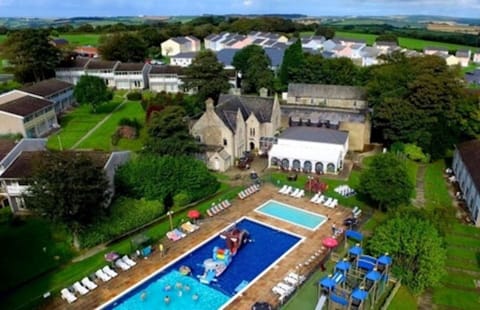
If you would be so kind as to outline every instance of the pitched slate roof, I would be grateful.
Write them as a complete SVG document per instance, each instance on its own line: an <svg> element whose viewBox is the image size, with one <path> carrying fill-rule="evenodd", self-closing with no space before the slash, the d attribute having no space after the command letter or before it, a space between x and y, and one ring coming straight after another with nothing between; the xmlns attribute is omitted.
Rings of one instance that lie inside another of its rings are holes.
<svg viewBox="0 0 480 310"><path fill-rule="evenodd" d="M184 69L183 68L179 66L162 65L160 66L152 66L152 67L149 72L149 74L176 74L181 75L184 73Z"/></svg>
<svg viewBox="0 0 480 310"><path fill-rule="evenodd" d="M366 41L362 39L345 38L341 37L334 37L334 40L347 42L352 43L366 43Z"/></svg>
<svg viewBox="0 0 480 310"><path fill-rule="evenodd" d="M4 172L1 176L2 179L24 179L32 177L34 172L34 168L40 159L45 155L46 151L23 151ZM111 153L98 151L63 151L66 152L71 153L71 156L77 156L84 155L91 159L95 166L103 169L107 162L110 157Z"/></svg>
<svg viewBox="0 0 480 310"><path fill-rule="evenodd" d="M344 145L348 138L348 132L331 129L316 127L299 126L297 127L290 127L288 128L280 134L279 139L284 139L313 142L335 144L339 144Z"/></svg>
<svg viewBox="0 0 480 310"><path fill-rule="evenodd" d="M144 63L139 62L137 63L119 63L119 64L115 69L115 71L142 71L145 65Z"/></svg>
<svg viewBox="0 0 480 310"><path fill-rule="evenodd" d="M199 52L182 52L184 53L180 53L173 56L170 57L172 58L195 58L198 53Z"/></svg>
<svg viewBox="0 0 480 310"><path fill-rule="evenodd" d="M76 57L74 61L68 65L67 66L59 67L60 69L79 70L84 70L88 62L92 60L91 58L81 57Z"/></svg>
<svg viewBox="0 0 480 310"><path fill-rule="evenodd" d="M23 94L25 95L17 97L11 100L3 102L0 106L0 111L2 111L24 117L29 115L35 112L45 108L53 105L53 102L30 95Z"/></svg>
<svg viewBox="0 0 480 310"><path fill-rule="evenodd" d="M218 36L217 34L211 34L207 36L203 39L206 40L212 40Z"/></svg>
<svg viewBox="0 0 480 310"><path fill-rule="evenodd" d="M88 62L85 67L86 70L100 70L104 69L105 70L109 70L107 69L113 70L117 64L118 63L120 63L118 61L114 61L96 60L92 60Z"/></svg>
<svg viewBox="0 0 480 310"><path fill-rule="evenodd" d="M474 184L480 193L480 139L477 139L459 144L457 147L459 154L469 173L471 177Z"/></svg>
<svg viewBox="0 0 480 310"><path fill-rule="evenodd" d="M395 42L389 41L378 41L373 45L378 46L382 46L395 47L399 45Z"/></svg>
<svg viewBox="0 0 480 310"><path fill-rule="evenodd" d="M33 84L33 85L21 88L22 91L44 97L48 97L56 94L57 93L67 89L73 88L74 85L70 83L56 79L49 79Z"/></svg>
<svg viewBox="0 0 480 310"><path fill-rule="evenodd" d="M465 74L465 78L469 83L473 83L480 84L480 70L478 69L477 69L472 72L468 72Z"/></svg>
<svg viewBox="0 0 480 310"><path fill-rule="evenodd" d="M10 153L10 152L16 145L15 141L11 139L0 138L0 161L2 161L4 157Z"/></svg>
<svg viewBox="0 0 480 310"><path fill-rule="evenodd" d="M177 43L181 44L190 43L191 41L184 37L174 37L169 39Z"/></svg>
<svg viewBox="0 0 480 310"><path fill-rule="evenodd" d="M271 62L271 66L275 67L279 67L282 64L285 51L285 49L279 48L269 47L265 47L264 49Z"/></svg>
<svg viewBox="0 0 480 310"><path fill-rule="evenodd" d="M266 98L255 96L238 96L221 94L217 105L215 109L216 114L221 118L225 125L231 129L234 133L236 130L236 120L237 112L239 109L244 121L253 113L260 123L271 122L272 111L274 102L274 98Z"/></svg>
<svg viewBox="0 0 480 310"><path fill-rule="evenodd" d="M466 58L470 57L470 53L469 52L471 51L467 50L457 50L456 55L454 56L459 57Z"/></svg>
<svg viewBox="0 0 480 310"><path fill-rule="evenodd" d="M439 47L433 47L429 46L431 47L426 47L425 46L424 51L430 50L431 51L433 51L448 52L448 49L447 48Z"/></svg>
<svg viewBox="0 0 480 310"><path fill-rule="evenodd" d="M226 48L217 52L216 54L218 61L222 63L225 67L230 66L231 66L233 59L234 55L240 50L236 49L230 48Z"/></svg>
<svg viewBox="0 0 480 310"><path fill-rule="evenodd" d="M292 83L288 85L288 96L295 97L314 97L318 98L341 99L349 99L364 100L366 97L366 93L363 89L359 87L349 86L335 85L313 84L308 84Z"/></svg>

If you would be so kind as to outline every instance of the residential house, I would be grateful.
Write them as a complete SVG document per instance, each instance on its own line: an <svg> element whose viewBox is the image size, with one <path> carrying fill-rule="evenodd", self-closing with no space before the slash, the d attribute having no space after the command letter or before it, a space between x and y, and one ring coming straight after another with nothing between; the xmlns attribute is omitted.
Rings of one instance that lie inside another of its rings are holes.
<svg viewBox="0 0 480 310"><path fill-rule="evenodd" d="M23 196L28 190L29 184L29 180L33 175L33 169L38 159L45 155L43 150L37 151L22 151L10 164L3 172L0 176L0 181L2 186L5 190L9 203L11 209L13 213L24 212L28 212L25 206ZM97 151L64 151L71 154L71 156L79 156L84 155L90 158L96 166L103 169L106 177L109 182L109 194L111 199L114 194L114 178L116 169L121 165L128 161L130 157L130 152L126 151L122 152L112 152L112 153Z"/></svg>
<svg viewBox="0 0 480 310"><path fill-rule="evenodd" d="M378 41L373 44L373 47L377 48L380 52L380 54L387 54L394 50L398 49L399 47L397 43L396 42L388 41Z"/></svg>
<svg viewBox="0 0 480 310"><path fill-rule="evenodd" d="M323 51L335 52L334 51L334 50L337 46L342 44L340 42L335 40L330 39L323 42Z"/></svg>
<svg viewBox="0 0 480 310"><path fill-rule="evenodd" d="M190 66L197 55L197 52L183 52L171 57L170 60L170 65L175 66L186 67Z"/></svg>
<svg viewBox="0 0 480 310"><path fill-rule="evenodd" d="M56 38L51 40L50 39L50 43L57 48L62 49L62 48L66 48L69 44L68 40L67 40L63 38Z"/></svg>
<svg viewBox="0 0 480 310"><path fill-rule="evenodd" d="M39 96L51 101L54 103L54 108L56 113L59 114L70 108L73 105L77 103L73 94L74 90L74 85L68 82L63 81L58 79L48 79L20 89L25 92Z"/></svg>
<svg viewBox="0 0 480 310"><path fill-rule="evenodd" d="M268 167L278 166L284 170L301 171L308 173L316 172L320 174L327 173L335 174L342 170L345 157L348 151L348 132L332 129L313 127L289 127L278 136L278 142L273 145L268 155Z"/></svg>
<svg viewBox="0 0 480 310"><path fill-rule="evenodd" d="M325 38L322 36L310 36L306 37L303 37L301 38L302 48L307 48L315 50L319 50L323 48L323 42L325 42Z"/></svg>
<svg viewBox="0 0 480 310"><path fill-rule="evenodd" d="M303 126L322 127L341 130L349 132L349 149L354 151L363 150L364 146L370 143L371 129L371 125L368 112L368 106L366 98L366 93L362 88L350 86L311 84L288 84L287 104L282 106L282 113L284 126Z"/></svg>
<svg viewBox="0 0 480 310"><path fill-rule="evenodd" d="M161 43L161 48L163 56L174 56L181 53L192 52L196 52L200 51L201 47L201 42L196 37L190 36L186 36L184 37L174 37L167 40Z"/></svg>
<svg viewBox="0 0 480 310"><path fill-rule="evenodd" d="M88 46L79 46L74 49L74 51L78 56L90 58L97 58L99 57L99 53L97 48L96 47Z"/></svg>
<svg viewBox="0 0 480 310"><path fill-rule="evenodd" d="M261 138L273 137L280 127L281 118L280 105L277 97L272 98L253 96L245 96L225 95L221 94L217 105L215 108L212 100L207 100L205 113L196 121L191 130L191 134L201 143L211 148L207 151L207 166L213 170L224 171L235 164L235 160L244 155L244 151L259 151Z"/></svg>
<svg viewBox="0 0 480 310"><path fill-rule="evenodd" d="M85 69L85 75L96 76L104 80L106 86L111 87L115 87L115 75L114 73L117 67L121 63L118 61L108 61L92 59L86 64Z"/></svg>
<svg viewBox="0 0 480 310"><path fill-rule="evenodd" d="M468 211L471 219L476 226L480 228L480 146L480 140L477 139L459 144L456 148L454 154L452 167L454 172Z"/></svg>
<svg viewBox="0 0 480 310"><path fill-rule="evenodd" d="M173 93L184 92L182 87L183 83L182 78L184 70L182 67L176 66L164 65L159 66L152 66L148 74L149 86L150 90L157 92L161 92L164 91L168 93Z"/></svg>
<svg viewBox="0 0 480 310"><path fill-rule="evenodd" d="M368 66L375 65L379 63L378 57L381 53L381 51L376 47L370 47L368 46L363 48L360 52L361 60L361 66Z"/></svg>
<svg viewBox="0 0 480 310"><path fill-rule="evenodd" d="M456 54L455 55L459 62L462 67L466 67L468 66L471 59L471 51L469 50L457 50Z"/></svg>
<svg viewBox="0 0 480 310"><path fill-rule="evenodd" d="M339 37L335 37L334 40L340 44L346 46L350 47L355 44L359 44L365 46L366 46L366 41L362 39L356 39Z"/></svg>
<svg viewBox="0 0 480 310"><path fill-rule="evenodd" d="M465 78L468 83L474 85L480 85L480 69L477 69L472 72L466 72L465 74Z"/></svg>
<svg viewBox="0 0 480 310"><path fill-rule="evenodd" d="M477 52L473 54L473 62L478 64L479 62L480 64L480 52Z"/></svg>
<svg viewBox="0 0 480 310"><path fill-rule="evenodd" d="M350 58L353 59L358 59L362 58L362 50L367 46L363 44L354 44L350 46L351 52Z"/></svg>
<svg viewBox="0 0 480 310"><path fill-rule="evenodd" d="M59 128L53 102L36 95L17 90L13 90L0 95L0 135L16 134L20 134L24 137L33 138L42 137L48 134L53 128Z"/></svg>
<svg viewBox="0 0 480 310"><path fill-rule="evenodd" d="M114 81L116 89L125 89L129 90L138 89L144 89L148 88L148 72L152 66L147 63L119 63L114 72Z"/></svg>
<svg viewBox="0 0 480 310"><path fill-rule="evenodd" d="M284 55L285 49L277 48L273 48L265 47L264 50L266 54L270 61L272 71L273 70L277 70L281 65L283 61L283 57ZM223 49L218 51L216 55L219 62L223 64L225 69L232 69L234 68L232 64L234 56L239 51L236 49Z"/></svg>
<svg viewBox="0 0 480 310"><path fill-rule="evenodd" d="M338 45L331 51L335 53L335 57L340 58L340 57L351 58L352 56L352 51L351 46L347 45Z"/></svg>
<svg viewBox="0 0 480 310"><path fill-rule="evenodd" d="M20 141L16 141L9 139L0 139L0 176L11 164L19 155L23 151L42 151L46 150L47 139L21 139ZM0 182L0 208L5 207L9 197L6 189Z"/></svg>
<svg viewBox="0 0 480 310"><path fill-rule="evenodd" d="M424 54L426 55L430 55L439 54L448 55L448 49L441 47L425 47L423 51Z"/></svg>
<svg viewBox="0 0 480 310"><path fill-rule="evenodd" d="M443 55L447 65L450 66L460 65L460 59L459 59L454 55L449 55L446 57L442 54L436 54L439 55L441 58Z"/></svg>
<svg viewBox="0 0 480 310"><path fill-rule="evenodd" d="M76 57L72 62L64 65L55 69L56 77L57 79L76 85L79 80L81 76L85 75L85 70L86 66L91 59L82 57Z"/></svg>

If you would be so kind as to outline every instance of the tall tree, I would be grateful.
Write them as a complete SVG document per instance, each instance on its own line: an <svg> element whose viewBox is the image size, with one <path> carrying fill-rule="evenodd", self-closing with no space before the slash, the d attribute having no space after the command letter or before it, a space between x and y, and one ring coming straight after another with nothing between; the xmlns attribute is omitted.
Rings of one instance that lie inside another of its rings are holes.
<svg viewBox="0 0 480 310"><path fill-rule="evenodd" d="M416 294L421 293L424 289L438 284L445 271L446 252L443 246L443 241L434 225L427 220L421 213L413 211L397 214L391 217L387 221L376 228L372 237L370 238L367 246L370 252L375 255L381 255L388 252L393 258L394 265L392 270L394 274L402 279L402 284L406 285Z"/></svg>
<svg viewBox="0 0 480 310"><path fill-rule="evenodd" d="M185 72L184 87L187 89L192 89L196 90L200 101L204 101L209 98L212 98L216 102L221 92L227 92L230 87L227 76L223 68L223 65L218 61L214 52L210 50L205 50L198 53L198 54L189 67L188 66Z"/></svg>
<svg viewBox="0 0 480 310"><path fill-rule="evenodd" d="M327 39L332 39L335 35L335 31L333 28L320 25L316 30L315 33L315 35L322 36L326 38Z"/></svg>
<svg viewBox="0 0 480 310"><path fill-rule="evenodd" d="M234 66L236 70L242 73L242 90L246 93L258 93L259 89L264 87L272 91L273 85L273 73L270 68L270 60L262 47L255 45L249 45L236 53L233 59L232 65Z"/></svg>
<svg viewBox="0 0 480 310"><path fill-rule="evenodd" d="M54 221L66 224L74 235L75 244L78 248L77 234L80 229L91 223L96 218L103 215L110 196L108 191L109 185L103 170L103 164L94 163L87 155L69 152L45 152L38 155L32 162L34 173L29 183L30 184L28 194L24 197L26 205L29 209L36 210L41 214Z"/></svg>
<svg viewBox="0 0 480 310"><path fill-rule="evenodd" d="M399 44L398 39L398 37L394 34L383 34L378 36L377 36L375 40L377 42L393 42L397 44L397 45Z"/></svg>
<svg viewBox="0 0 480 310"><path fill-rule="evenodd" d="M97 106L108 101L112 99L112 93L108 90L104 80L96 76L82 75L74 89L74 95L78 103L83 104L90 104L94 113L96 112Z"/></svg>
<svg viewBox="0 0 480 310"><path fill-rule="evenodd" d="M295 75L295 71L299 69L297 68L302 68L305 62L305 57L302 48L300 39L297 39L296 42L289 46L285 51L282 63L279 74L280 81L284 88L286 88L291 79Z"/></svg>
<svg viewBox="0 0 480 310"><path fill-rule="evenodd" d="M381 210L385 210L397 208L401 205L408 205L414 188L408 174L405 162L392 153L386 153L384 154L376 155L366 170L361 174L360 179L359 192L365 195L375 202Z"/></svg>
<svg viewBox="0 0 480 310"><path fill-rule="evenodd" d="M38 81L55 76L55 68L61 59L61 54L59 50L50 43L49 31L41 29L26 29L12 32L8 34L7 38L3 43L3 57L8 60L11 65L9 68L14 75L16 80L23 83L27 82Z"/></svg>
<svg viewBox="0 0 480 310"><path fill-rule="evenodd" d="M99 51L103 59L110 60L118 60L124 62L143 62L147 55L147 45L141 36L135 33L127 32L122 33L115 33L111 35L101 37L100 40Z"/></svg>
<svg viewBox="0 0 480 310"><path fill-rule="evenodd" d="M162 155L171 155L175 156L182 155L189 155L198 151L198 146L194 139L189 132L188 122L185 111L181 106L168 106L160 112L153 112L147 127L148 133L148 137L145 146L146 152Z"/></svg>

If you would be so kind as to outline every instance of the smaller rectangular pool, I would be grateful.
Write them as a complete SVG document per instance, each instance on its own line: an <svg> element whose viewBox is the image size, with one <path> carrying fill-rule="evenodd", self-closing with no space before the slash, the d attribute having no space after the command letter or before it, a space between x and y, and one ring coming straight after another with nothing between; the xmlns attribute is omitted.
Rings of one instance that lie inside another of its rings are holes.
<svg viewBox="0 0 480 310"><path fill-rule="evenodd" d="M313 212L308 211L295 207L273 200L269 200L257 208L256 207L255 211L280 220L296 225L309 230L316 230L328 219L324 216Z"/></svg>

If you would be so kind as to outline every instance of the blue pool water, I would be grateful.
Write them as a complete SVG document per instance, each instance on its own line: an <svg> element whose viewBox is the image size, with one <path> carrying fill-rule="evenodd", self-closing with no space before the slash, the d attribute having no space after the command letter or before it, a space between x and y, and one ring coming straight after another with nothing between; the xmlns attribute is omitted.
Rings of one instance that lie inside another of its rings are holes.
<svg viewBox="0 0 480 310"><path fill-rule="evenodd" d="M257 212L288 222L307 229L314 230L319 227L327 220L325 216L315 213L307 211L282 203L278 202L274 200L270 200L265 203L256 209Z"/></svg>
<svg viewBox="0 0 480 310"><path fill-rule="evenodd" d="M300 241L299 237L269 227L248 219L244 219L235 224L238 228L245 229L249 232L250 242L244 245L233 258L232 262L223 274L219 277L217 282L213 282L209 285L202 284L197 279L197 275L203 274L204 270L202 265L204 260L212 257L214 246L225 248L225 241L219 237L215 237L166 268L147 281L105 307L105 309L147 309L160 308L185 310L190 309L217 309L236 294L235 289L241 284L249 283L265 270L281 256ZM189 266L192 270L193 277L182 276L175 270L184 265ZM175 287L176 282L187 283L191 290L182 292L182 297L178 296L178 291ZM172 287L169 305L164 304L163 299L167 293L163 290L168 283ZM194 292L200 296L196 302L192 298ZM141 295L145 290L147 296L142 302Z"/></svg>

